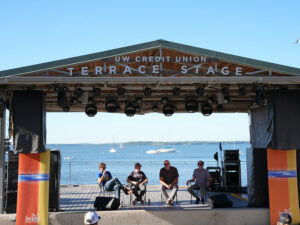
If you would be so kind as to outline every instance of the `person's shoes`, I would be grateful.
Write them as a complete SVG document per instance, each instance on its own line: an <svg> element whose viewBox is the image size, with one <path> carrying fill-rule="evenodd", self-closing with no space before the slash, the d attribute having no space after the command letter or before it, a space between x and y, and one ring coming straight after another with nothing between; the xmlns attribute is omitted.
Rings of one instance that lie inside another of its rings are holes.
<svg viewBox="0 0 300 225"><path fill-rule="evenodd" d="M167 200L166 203L166 205L171 205L171 200Z"/></svg>
<svg viewBox="0 0 300 225"><path fill-rule="evenodd" d="M132 205L136 205L137 201L135 200L133 200Z"/></svg>
<svg viewBox="0 0 300 225"><path fill-rule="evenodd" d="M170 200L170 205L173 206L174 202L173 200Z"/></svg>
<svg viewBox="0 0 300 225"><path fill-rule="evenodd" d="M196 197L196 201L195 204L199 204L200 200L200 198L198 197Z"/></svg>
<svg viewBox="0 0 300 225"><path fill-rule="evenodd" d="M133 191L131 190L126 189L128 188L124 188L124 193L127 195L133 193Z"/></svg>

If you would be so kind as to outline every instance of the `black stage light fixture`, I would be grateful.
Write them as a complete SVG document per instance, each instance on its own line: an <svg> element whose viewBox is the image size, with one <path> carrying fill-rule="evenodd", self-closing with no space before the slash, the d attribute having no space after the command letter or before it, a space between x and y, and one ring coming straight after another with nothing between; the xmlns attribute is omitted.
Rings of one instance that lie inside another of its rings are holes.
<svg viewBox="0 0 300 225"><path fill-rule="evenodd" d="M80 98L82 96L83 92L84 91L80 88L76 88L74 91L74 95L76 98Z"/></svg>
<svg viewBox="0 0 300 225"><path fill-rule="evenodd" d="M124 111L127 116L130 117L134 116L136 113L136 107L134 103L129 102L127 103L126 104Z"/></svg>
<svg viewBox="0 0 300 225"><path fill-rule="evenodd" d="M118 86L117 91L118 96L122 97L125 96L126 91L125 88L121 87L119 87Z"/></svg>
<svg viewBox="0 0 300 225"><path fill-rule="evenodd" d="M110 97L106 99L106 102L105 107L108 113L109 112L113 113L117 111L118 111L119 107L118 105L117 98L113 97Z"/></svg>
<svg viewBox="0 0 300 225"><path fill-rule="evenodd" d="M225 96L224 99L224 104L228 104L230 102L230 98L227 96Z"/></svg>
<svg viewBox="0 0 300 225"><path fill-rule="evenodd" d="M69 106L66 105L62 107L62 110L65 112L69 112L70 109Z"/></svg>
<svg viewBox="0 0 300 225"><path fill-rule="evenodd" d="M172 90L172 94L175 96L179 96L181 93L181 88L179 85L178 87L174 87Z"/></svg>
<svg viewBox="0 0 300 225"><path fill-rule="evenodd" d="M141 97L137 97L135 100L135 102L137 105L141 105L143 101L143 100Z"/></svg>
<svg viewBox="0 0 300 225"><path fill-rule="evenodd" d="M198 110L198 102L196 98L194 97L188 97L186 98L185 107L187 112L192 113L197 112Z"/></svg>
<svg viewBox="0 0 300 225"><path fill-rule="evenodd" d="M101 87L100 86L98 87L93 87L92 93L94 97L100 96L101 92Z"/></svg>
<svg viewBox="0 0 300 225"><path fill-rule="evenodd" d="M163 105L167 105L169 101L167 97L164 97L164 99L163 97L161 101Z"/></svg>
<svg viewBox="0 0 300 225"><path fill-rule="evenodd" d="M62 108L64 112L68 112L69 110L69 103L67 98L66 89L62 88L58 91L57 98L57 105L61 107Z"/></svg>
<svg viewBox="0 0 300 225"><path fill-rule="evenodd" d="M201 111L204 116L210 116L212 114L213 110L211 105L207 102L206 102L202 105L201 110Z"/></svg>
<svg viewBox="0 0 300 225"><path fill-rule="evenodd" d="M88 115L86 116L93 117L97 114L97 110L96 103L92 97L89 97L88 102L87 106L86 104L85 113Z"/></svg>
<svg viewBox="0 0 300 225"><path fill-rule="evenodd" d="M158 112L158 106L156 105L155 104L152 108L153 113L154 112Z"/></svg>
<svg viewBox="0 0 300 225"><path fill-rule="evenodd" d="M175 111L175 107L174 106L170 104L167 104L163 106L163 114L166 116L172 116L173 115Z"/></svg>
<svg viewBox="0 0 300 225"><path fill-rule="evenodd" d="M262 86L256 86L252 89L254 90L256 94L255 99L256 104L259 105L263 105L265 102L265 88Z"/></svg>
<svg viewBox="0 0 300 225"><path fill-rule="evenodd" d="M151 96L152 94L152 89L148 87L144 88L143 92L145 96Z"/></svg>
<svg viewBox="0 0 300 225"><path fill-rule="evenodd" d="M227 95L229 95L229 88L227 87L222 87L221 89L221 93L226 96Z"/></svg>
<svg viewBox="0 0 300 225"><path fill-rule="evenodd" d="M218 107L216 108L218 112L222 112L224 108L223 109L223 105L220 104L216 106Z"/></svg>
<svg viewBox="0 0 300 225"><path fill-rule="evenodd" d="M197 84L196 87L196 94L199 96L203 96L205 91L204 90L204 85L201 85Z"/></svg>
<svg viewBox="0 0 300 225"><path fill-rule="evenodd" d="M247 95L248 93L247 89L245 87L239 86L239 94L243 96Z"/></svg>

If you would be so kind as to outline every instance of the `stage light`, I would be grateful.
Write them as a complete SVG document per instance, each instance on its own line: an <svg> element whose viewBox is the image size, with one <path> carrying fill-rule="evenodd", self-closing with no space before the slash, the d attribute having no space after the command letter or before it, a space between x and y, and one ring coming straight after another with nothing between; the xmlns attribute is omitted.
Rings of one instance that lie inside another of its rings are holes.
<svg viewBox="0 0 300 225"><path fill-rule="evenodd" d="M76 98L80 98L82 96L83 92L84 91L80 88L76 88L74 91L74 95Z"/></svg>
<svg viewBox="0 0 300 225"><path fill-rule="evenodd" d="M130 117L134 116L136 113L136 107L134 103L128 102L130 103L126 103L126 105L124 111L127 116Z"/></svg>
<svg viewBox="0 0 300 225"><path fill-rule="evenodd" d="M161 98L163 99L161 100L163 105L167 105L169 101L167 97L163 97L165 98Z"/></svg>
<svg viewBox="0 0 300 225"><path fill-rule="evenodd" d="M118 86L117 91L118 96L122 97L125 96L126 91L123 87L119 87Z"/></svg>
<svg viewBox="0 0 300 225"><path fill-rule="evenodd" d="M69 106L66 105L62 107L62 110L65 112L69 112L70 109Z"/></svg>
<svg viewBox="0 0 300 225"><path fill-rule="evenodd" d="M137 105L141 105L143 101L144 100L140 97L137 97L135 100L135 101Z"/></svg>
<svg viewBox="0 0 300 225"><path fill-rule="evenodd" d="M197 84L196 88L196 92L198 96L203 96L205 91L204 90L204 86L202 85Z"/></svg>
<svg viewBox="0 0 300 225"><path fill-rule="evenodd" d="M225 96L224 99L224 104L228 104L230 102L230 98L227 96Z"/></svg>
<svg viewBox="0 0 300 225"><path fill-rule="evenodd" d="M256 94L255 99L256 104L259 105L263 105L265 102L265 88L262 86L257 86L252 89L254 90Z"/></svg>
<svg viewBox="0 0 300 225"><path fill-rule="evenodd" d="M227 87L222 87L221 89L221 93L226 96L227 95L229 95L229 88Z"/></svg>
<svg viewBox="0 0 300 225"><path fill-rule="evenodd" d="M151 96L152 94L152 89L148 87L146 87L146 89L145 87L143 91L145 96Z"/></svg>
<svg viewBox="0 0 300 225"><path fill-rule="evenodd" d="M107 112L109 112L113 113L117 111L118 111L119 107L117 102L117 98L113 97L108 97L106 100L105 109L106 107Z"/></svg>
<svg viewBox="0 0 300 225"><path fill-rule="evenodd" d="M217 111L222 112L224 108L222 107L224 106L220 104L216 106L218 107L217 108L216 107Z"/></svg>
<svg viewBox="0 0 300 225"><path fill-rule="evenodd" d="M194 97L188 97L186 98L185 107L187 112L192 113L197 112L198 110L198 102L196 98Z"/></svg>
<svg viewBox="0 0 300 225"><path fill-rule="evenodd" d="M90 117L94 117L97 113L97 109L96 104L93 98L91 97L89 97L88 102L87 106L86 104L85 113Z"/></svg>
<svg viewBox="0 0 300 225"><path fill-rule="evenodd" d="M58 91L57 98L57 105L63 108L66 106L68 106L68 101L66 91L67 90L61 89Z"/></svg>
<svg viewBox="0 0 300 225"><path fill-rule="evenodd" d="M211 105L207 102L203 104L201 108L202 114L205 116L210 116L212 114L213 110Z"/></svg>
<svg viewBox="0 0 300 225"><path fill-rule="evenodd" d="M173 115L175 111L175 107L174 106L170 104L167 104L163 106L163 114L166 116L172 116Z"/></svg>
<svg viewBox="0 0 300 225"><path fill-rule="evenodd" d="M158 106L156 105L155 104L152 108L153 113L154 112L158 112Z"/></svg>
<svg viewBox="0 0 300 225"><path fill-rule="evenodd" d="M101 87L100 86L98 87L93 87L92 93L94 97L99 96L101 93Z"/></svg>
<svg viewBox="0 0 300 225"><path fill-rule="evenodd" d="M241 87L240 85L239 90L239 94L243 96L247 95L248 92L246 88L245 87Z"/></svg>
<svg viewBox="0 0 300 225"><path fill-rule="evenodd" d="M181 93L181 89L179 85L178 87L174 87L172 90L172 94L175 96L179 96Z"/></svg>

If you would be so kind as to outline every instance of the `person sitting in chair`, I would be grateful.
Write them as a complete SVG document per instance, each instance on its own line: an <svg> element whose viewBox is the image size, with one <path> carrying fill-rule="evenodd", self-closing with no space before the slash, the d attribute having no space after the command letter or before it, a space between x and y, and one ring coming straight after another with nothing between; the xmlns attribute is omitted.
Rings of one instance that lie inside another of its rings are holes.
<svg viewBox="0 0 300 225"><path fill-rule="evenodd" d="M140 204L144 204L144 200L142 198L146 191L146 187L145 185L148 181L148 180L144 172L141 171L141 165L140 163L136 163L135 166L135 170L131 172L127 178L127 182L131 184L131 189L136 198L133 200L132 204L134 205L139 201L142 203ZM140 194L138 194L138 191L140 191Z"/></svg>
<svg viewBox="0 0 300 225"><path fill-rule="evenodd" d="M122 185L118 178L113 178L110 172L108 171L106 171L106 164L102 162L101 162L99 166L99 168L100 172L99 172L97 181L99 185L102 185L105 190L108 191L115 191L116 193L116 198L119 199L120 199L120 190L122 189L126 195L127 195L133 192L131 191L130 191Z"/></svg>
<svg viewBox="0 0 300 225"><path fill-rule="evenodd" d="M209 172L205 169L203 168L204 164L204 162L200 160L199 162L198 160L198 168L194 170L193 174L193 178L187 181L186 184L188 186L190 182L194 182L196 183L189 187L188 187L188 191L192 196L196 198L196 204L199 204L200 199L194 191L196 189L200 189L201 196L201 200L203 204L205 203L204 200L204 195L206 194L207 188L209 185L209 180L210 176Z"/></svg>
<svg viewBox="0 0 300 225"><path fill-rule="evenodd" d="M170 162L167 160L164 161L164 166L165 167L161 168L159 176L160 177L161 189L162 194L164 195L167 200L166 201L166 205L173 205L174 199L177 193L178 189L178 178L179 176L177 168L170 166ZM172 190L170 194L169 196L166 190Z"/></svg>

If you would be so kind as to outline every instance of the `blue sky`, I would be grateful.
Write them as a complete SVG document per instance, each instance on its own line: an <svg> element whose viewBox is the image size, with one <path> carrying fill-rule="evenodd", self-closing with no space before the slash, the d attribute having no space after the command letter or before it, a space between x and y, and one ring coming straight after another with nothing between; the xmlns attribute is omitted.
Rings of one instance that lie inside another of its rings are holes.
<svg viewBox="0 0 300 225"><path fill-rule="evenodd" d="M38 1L28 0L26 1L1 1L0 26L1 31L0 40L0 70L18 67L96 52L158 39L162 39L233 54L272 62L300 68L300 44L296 45L290 44L300 37L299 15L300 1L294 1L217 1L110 1ZM123 115L100 114L93 118L88 118L82 113L48 113L47 119L48 131L48 143L71 143L90 142L94 143L111 142L114 135L116 141L151 140L249 140L248 115L244 114L215 114L210 117L204 117L200 114L179 114L167 119L164 115L154 114L129 118Z"/></svg>

